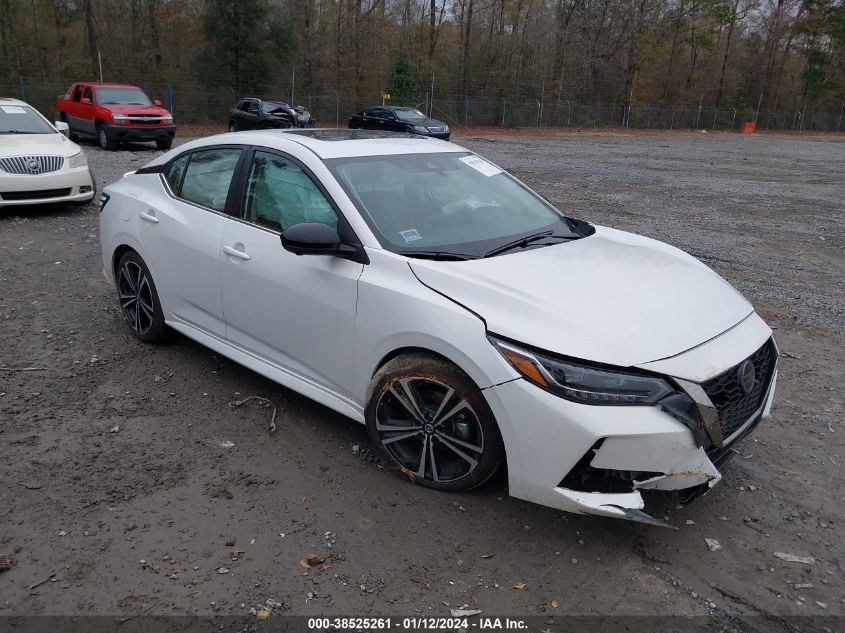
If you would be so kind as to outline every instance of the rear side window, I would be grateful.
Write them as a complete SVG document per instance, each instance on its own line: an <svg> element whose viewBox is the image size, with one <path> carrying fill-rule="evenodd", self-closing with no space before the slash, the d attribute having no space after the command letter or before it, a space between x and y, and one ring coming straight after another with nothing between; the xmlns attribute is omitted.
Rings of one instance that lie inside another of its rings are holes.
<svg viewBox="0 0 845 633"><path fill-rule="evenodd" d="M217 211L224 211L230 185L241 153L239 149L225 148L198 151L190 154L190 159L186 167L179 192L179 197L186 200Z"/></svg>
<svg viewBox="0 0 845 633"><path fill-rule="evenodd" d="M178 196L180 192L183 178L189 159L189 155L185 155L172 162L167 168L164 175L172 191Z"/></svg>

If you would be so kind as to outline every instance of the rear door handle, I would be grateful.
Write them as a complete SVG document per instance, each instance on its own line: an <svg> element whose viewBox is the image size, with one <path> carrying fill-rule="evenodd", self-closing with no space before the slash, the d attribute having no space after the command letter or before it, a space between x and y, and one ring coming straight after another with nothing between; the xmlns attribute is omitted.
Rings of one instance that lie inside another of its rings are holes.
<svg viewBox="0 0 845 633"><path fill-rule="evenodd" d="M159 219L155 215L155 211L151 209L147 211L143 211L139 213L140 218L145 221L150 223L155 224L159 223Z"/></svg>
<svg viewBox="0 0 845 633"><path fill-rule="evenodd" d="M250 260L251 258L245 251L228 245L223 245L222 249L224 253L230 256L246 261ZM237 246L241 246L242 249L244 247L240 244Z"/></svg>

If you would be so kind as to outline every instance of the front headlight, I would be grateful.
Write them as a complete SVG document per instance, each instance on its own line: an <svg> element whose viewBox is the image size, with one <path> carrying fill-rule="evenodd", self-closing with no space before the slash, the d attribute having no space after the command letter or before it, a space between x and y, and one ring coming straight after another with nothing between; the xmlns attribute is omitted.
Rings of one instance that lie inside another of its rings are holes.
<svg viewBox="0 0 845 633"><path fill-rule="evenodd" d="M87 157L83 151L79 151L78 153L68 158L68 167L71 169L82 167L87 165Z"/></svg>
<svg viewBox="0 0 845 633"><path fill-rule="evenodd" d="M173 119L172 115L166 115L162 116L162 121L165 123L172 123L173 121Z"/></svg>
<svg viewBox="0 0 845 633"><path fill-rule="evenodd" d="M499 351L524 378L546 390L569 400L585 404L600 405L653 405L666 396L676 391L661 377L643 372L605 368L583 362L551 357L490 336L490 340Z"/></svg>
<svg viewBox="0 0 845 633"><path fill-rule="evenodd" d="M423 126L413 126L413 129L417 132L423 134L428 134L429 132L428 128Z"/></svg>
<svg viewBox="0 0 845 633"><path fill-rule="evenodd" d="M113 114L112 117L114 122L117 123L125 123L129 121L130 120L129 116L120 114Z"/></svg>

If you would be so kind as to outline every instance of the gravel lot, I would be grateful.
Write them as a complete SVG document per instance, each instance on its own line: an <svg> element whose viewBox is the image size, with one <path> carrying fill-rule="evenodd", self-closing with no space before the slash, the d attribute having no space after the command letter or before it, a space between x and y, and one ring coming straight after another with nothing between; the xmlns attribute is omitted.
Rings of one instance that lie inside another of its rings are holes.
<svg viewBox="0 0 845 633"><path fill-rule="evenodd" d="M0 553L13 557L13 567L0 576L0 614L243 614L273 598L289 614L447 614L465 604L489 613L519 615L702 614L759 616L741 625L760 630L793 630L789 615L845 615L843 513L843 417L845 294L845 138L714 135L581 135L545 139L501 136L466 137L458 141L511 170L573 216L668 241L702 259L744 293L775 330L782 357L774 417L742 443L719 488L687 508L666 510L677 531L562 513L511 499L502 478L469 495L446 495L410 485L387 473L368 450L364 428L178 336L165 346L142 346L124 328L115 297L101 276L96 206L0 210L0 367L40 371L0 371ZM90 145L84 147L101 185L152 159L158 152L141 146L111 154ZM254 394L268 398L278 407L277 433L266 432L271 409L251 403L234 409L228 403ZM327 566L305 570L298 562L313 552L326 556ZM781 561L775 551L814 557L811 565ZM722 550L710 552L704 538L719 540Z"/></svg>

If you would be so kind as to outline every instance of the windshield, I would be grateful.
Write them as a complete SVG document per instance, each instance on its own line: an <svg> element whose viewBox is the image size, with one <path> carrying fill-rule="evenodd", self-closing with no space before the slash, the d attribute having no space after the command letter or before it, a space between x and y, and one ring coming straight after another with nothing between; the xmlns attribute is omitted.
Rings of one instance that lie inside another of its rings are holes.
<svg viewBox="0 0 845 633"><path fill-rule="evenodd" d="M278 102L262 102L261 107L262 111L266 114L280 114L285 113L284 107L285 108L289 107L286 104Z"/></svg>
<svg viewBox="0 0 845 633"><path fill-rule="evenodd" d="M550 235L573 238L580 236L563 216L543 199L508 174L481 158L468 153L429 153L423 154L380 156L335 159L325 161L385 248L394 252L434 251L478 257L515 239L549 230Z"/></svg>
<svg viewBox="0 0 845 633"><path fill-rule="evenodd" d="M396 108L394 112L399 119L405 121L413 121L428 118L423 113L418 110L410 108L400 109Z"/></svg>
<svg viewBox="0 0 845 633"><path fill-rule="evenodd" d="M0 108L0 134L45 134L56 133L56 130L39 115L31 106L25 105L2 105Z"/></svg>
<svg viewBox="0 0 845 633"><path fill-rule="evenodd" d="M106 88L98 87L96 90L97 103L102 104L146 105L150 105L153 103L142 90L138 88Z"/></svg>

